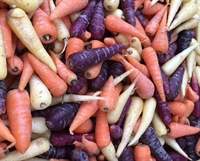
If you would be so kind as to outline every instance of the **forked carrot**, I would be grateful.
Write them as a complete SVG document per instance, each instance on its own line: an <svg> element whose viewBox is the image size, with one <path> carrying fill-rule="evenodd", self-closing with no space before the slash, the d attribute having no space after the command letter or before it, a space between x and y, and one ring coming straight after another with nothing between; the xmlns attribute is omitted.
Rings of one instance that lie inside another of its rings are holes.
<svg viewBox="0 0 200 161"><path fill-rule="evenodd" d="M77 75L64 64L52 50L48 50L49 53L56 66L57 70L57 74L69 85L73 85L75 84L77 79Z"/></svg>
<svg viewBox="0 0 200 161"><path fill-rule="evenodd" d="M21 56L22 62L23 60L24 67L20 76L18 87L19 91L23 91L28 83L30 78L34 72L34 70L30 64L27 57L27 53L25 53Z"/></svg>
<svg viewBox="0 0 200 161"><path fill-rule="evenodd" d="M126 34L131 36L135 36L139 38L144 47L150 46L151 43L149 38L140 31L133 26L126 22L120 18L116 16L112 15L108 15L105 19L105 26L109 31L114 32Z"/></svg>
<svg viewBox="0 0 200 161"><path fill-rule="evenodd" d="M30 63L34 70L39 76L44 83L50 91L53 96L60 96L65 93L67 89L67 85L64 80L63 80L54 72L46 65L36 58L33 54L27 53L27 57Z"/></svg>
<svg viewBox="0 0 200 161"><path fill-rule="evenodd" d="M167 13L168 13L166 9L165 12L159 25L158 31L156 33L152 41L151 45L154 49L155 51L159 53L163 53L167 52L169 45L167 32L166 28L167 18Z"/></svg>
<svg viewBox="0 0 200 161"><path fill-rule="evenodd" d="M200 137L196 143L195 148L195 152L199 157L200 155Z"/></svg>
<svg viewBox="0 0 200 161"><path fill-rule="evenodd" d="M85 135L82 135L82 142L88 154L88 155L93 156L94 155L98 155L100 153L100 149L94 141L87 140L85 137Z"/></svg>
<svg viewBox="0 0 200 161"><path fill-rule="evenodd" d="M94 129L94 124L92 120L90 119L88 119L84 122L73 131L76 133L80 133L85 134L93 131Z"/></svg>
<svg viewBox="0 0 200 161"><path fill-rule="evenodd" d="M163 86L163 82L161 73L158 61L157 55L155 50L151 47L147 47L142 50L142 58L143 58L148 70L153 81L155 85L162 100L164 101L166 100L165 95L164 89Z"/></svg>
<svg viewBox="0 0 200 161"><path fill-rule="evenodd" d="M50 20L49 15L39 7L34 13L32 17L32 23L35 30L38 36L43 44L49 44L53 42L57 39L57 29L55 24L54 21Z"/></svg>
<svg viewBox="0 0 200 161"><path fill-rule="evenodd" d="M172 122L168 125L169 131L166 135L171 138L176 138L189 135L195 134L199 132L200 132L200 128L184 124L176 122Z"/></svg>
<svg viewBox="0 0 200 161"><path fill-rule="evenodd" d="M169 102L167 103L168 105L169 110L171 114L176 116L176 115L180 117L182 117L185 113L187 107L186 106L184 103L176 101L171 101L173 102Z"/></svg>
<svg viewBox="0 0 200 161"><path fill-rule="evenodd" d="M75 0L77 1L71 0L63 0L57 5L56 6L56 7L52 13L50 15L50 19L54 20L60 18L61 18L66 15L69 15L76 12L80 11L84 8L85 8L88 3L88 0Z"/></svg>
<svg viewBox="0 0 200 161"><path fill-rule="evenodd" d="M150 161L151 156L151 152L149 146L145 144L140 144L136 145L133 149L133 154L135 161Z"/></svg>
<svg viewBox="0 0 200 161"><path fill-rule="evenodd" d="M105 112L99 109L98 109L96 113L96 118L95 133L95 137L96 143L99 148L102 148L108 146L110 144L111 140L109 129L109 127L106 116Z"/></svg>
<svg viewBox="0 0 200 161"><path fill-rule="evenodd" d="M18 151L23 154L28 148L30 144L32 131L32 124L31 117L32 119L30 108L30 98L28 92L25 90L21 91L21 92L17 89L13 89L8 92L6 96L6 107L9 124L10 129L12 134L16 140L16 142L15 146Z"/></svg>

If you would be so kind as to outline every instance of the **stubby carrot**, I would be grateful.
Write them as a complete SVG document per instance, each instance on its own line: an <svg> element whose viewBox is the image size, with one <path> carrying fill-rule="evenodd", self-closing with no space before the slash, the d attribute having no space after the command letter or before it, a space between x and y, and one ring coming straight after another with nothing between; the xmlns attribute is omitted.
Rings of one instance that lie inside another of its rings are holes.
<svg viewBox="0 0 200 161"><path fill-rule="evenodd" d="M149 146L145 144L140 144L136 145L133 149L133 154L135 161L150 161L151 156L151 152Z"/></svg>
<svg viewBox="0 0 200 161"><path fill-rule="evenodd" d="M67 85L64 80L63 80L54 72L47 66L36 58L33 54L27 53L27 57L30 63L34 70L39 76L50 91L53 96L60 96L65 93L67 89Z"/></svg>
<svg viewBox="0 0 200 161"><path fill-rule="evenodd" d="M25 153L25 152L28 148L30 144L32 131L31 111L30 110L30 98L28 92L24 90L20 92L18 89L13 89L8 92L6 96L6 107L9 124L10 129L12 134L16 140L15 148L21 153Z"/></svg>

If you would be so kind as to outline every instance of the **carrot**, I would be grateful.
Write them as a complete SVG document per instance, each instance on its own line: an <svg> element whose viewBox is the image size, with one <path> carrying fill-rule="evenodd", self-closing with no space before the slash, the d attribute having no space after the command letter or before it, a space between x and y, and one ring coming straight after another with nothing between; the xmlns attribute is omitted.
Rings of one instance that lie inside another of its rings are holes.
<svg viewBox="0 0 200 161"><path fill-rule="evenodd" d="M82 137L82 142L88 154L88 155L93 156L94 155L98 155L100 152L100 150L96 143L93 141L88 140L84 137L86 136L84 134Z"/></svg>
<svg viewBox="0 0 200 161"><path fill-rule="evenodd" d="M81 36L80 39L84 41L84 42L88 41L91 37L92 36L90 32L86 30Z"/></svg>
<svg viewBox="0 0 200 161"><path fill-rule="evenodd" d="M1 0L0 4L0 8L4 9L2 8L8 8L9 7L7 3L6 2L2 2Z"/></svg>
<svg viewBox="0 0 200 161"><path fill-rule="evenodd" d="M199 98L199 96L192 88L188 83L186 90L186 95L187 99L191 100L192 102L196 102Z"/></svg>
<svg viewBox="0 0 200 161"><path fill-rule="evenodd" d="M39 76L44 83L50 91L53 96L60 96L66 92L67 88L67 84L54 72L47 66L36 58L35 56L29 53L27 53L27 56L30 63L34 70Z"/></svg>
<svg viewBox="0 0 200 161"><path fill-rule="evenodd" d="M129 62L129 63L139 70L146 76L149 78L150 78L150 75L148 70L146 66L143 64L139 62L135 59L129 55L125 55L125 57Z"/></svg>
<svg viewBox="0 0 200 161"><path fill-rule="evenodd" d="M88 119L84 122L73 131L76 133L80 133L84 134L87 133L92 132L93 128L94 128L94 124L91 119Z"/></svg>
<svg viewBox="0 0 200 161"><path fill-rule="evenodd" d="M83 95L87 93L88 87L88 83L85 83L83 87L81 88L83 89L79 89L81 90L76 93L79 95Z"/></svg>
<svg viewBox="0 0 200 161"><path fill-rule="evenodd" d="M99 100L98 103L99 109L100 109L105 112L109 112L115 109L117 102L118 99L121 91L122 89L122 84L120 83L115 86L114 83L112 74L108 79L104 86L100 95L100 97L102 97L106 99L104 100Z"/></svg>
<svg viewBox="0 0 200 161"><path fill-rule="evenodd" d="M151 0L145 0L143 4L143 8L141 10L142 13L146 15L154 15L163 8L164 4L158 3L157 3L152 6L151 5Z"/></svg>
<svg viewBox="0 0 200 161"><path fill-rule="evenodd" d="M199 157L200 155L200 138L199 138L196 143L195 148L195 152Z"/></svg>
<svg viewBox="0 0 200 161"><path fill-rule="evenodd" d="M159 27L152 41L151 47L152 46L155 50L156 52L163 53L167 52L169 45L168 41L168 37L166 28L167 18L167 13L168 13L166 9L165 11L161 21L159 25Z"/></svg>
<svg viewBox="0 0 200 161"><path fill-rule="evenodd" d="M1 127L0 136L2 137L6 140L12 143L10 145L5 148L8 149L12 147L16 144L16 140L14 136L12 134L9 129L5 124L1 118L0 121L0 129Z"/></svg>
<svg viewBox="0 0 200 161"><path fill-rule="evenodd" d="M56 72L56 68L54 63L53 62L53 61L45 49L35 31L31 21L23 10L19 8L13 8L15 9L10 9L7 13L7 21L12 30L20 40L27 48L30 52L34 54L37 58L47 65L52 71ZM23 27L23 31L22 29Z"/></svg>
<svg viewBox="0 0 200 161"><path fill-rule="evenodd" d="M165 95L164 89L163 86L163 82L161 73L158 61L157 55L155 50L151 47L147 47L142 50L142 58L143 58L149 72L155 85L162 100L164 101L166 100Z"/></svg>
<svg viewBox="0 0 200 161"><path fill-rule="evenodd" d="M105 37L103 41L104 41L105 45L107 45L108 46L116 43L115 39L112 37Z"/></svg>
<svg viewBox="0 0 200 161"><path fill-rule="evenodd" d="M67 15L61 18L68 30L70 29L72 21L71 23L69 15Z"/></svg>
<svg viewBox="0 0 200 161"><path fill-rule="evenodd" d="M187 107L186 106L184 103L176 101L172 101L174 102L169 102L167 103L168 105L169 110L171 114L176 116L176 115L180 117L182 117L183 116L185 112Z"/></svg>
<svg viewBox="0 0 200 161"><path fill-rule="evenodd" d="M28 92L24 90L20 92L18 89L13 89L8 92L6 96L6 107L9 124L10 129L12 134L16 140L16 142L15 146L18 151L23 154L28 148L30 144L31 139L32 127L31 115L30 106L30 98Z"/></svg>
<svg viewBox="0 0 200 161"><path fill-rule="evenodd" d="M75 147L75 148L79 148L85 150L85 148L84 144L80 141L74 141L73 144Z"/></svg>
<svg viewBox="0 0 200 161"><path fill-rule="evenodd" d="M140 144L136 145L133 149L133 154L135 161L150 161L151 156L151 152L149 146L145 144Z"/></svg>
<svg viewBox="0 0 200 161"><path fill-rule="evenodd" d="M140 71L136 68L135 68L125 59L119 54L117 54L111 58L111 60L115 60L121 62L124 66L126 70L127 71L131 69L135 70L129 74L129 77L132 83L138 76L138 79L136 83L136 91L139 96L144 99L152 97L155 89L153 82Z"/></svg>
<svg viewBox="0 0 200 161"><path fill-rule="evenodd" d="M200 133L200 128L184 124L175 122L172 122L168 125L169 131L166 135L171 138L177 138L179 137L186 136L198 133L199 131Z"/></svg>
<svg viewBox="0 0 200 161"><path fill-rule="evenodd" d="M147 24L145 28L145 32L146 32L148 36L152 36L155 35L155 34L158 30L160 22L168 6L168 4L166 4L163 8L154 15Z"/></svg>
<svg viewBox="0 0 200 161"><path fill-rule="evenodd" d="M48 50L49 53L56 66L58 75L69 85L73 85L75 84L77 79L77 75L64 64L52 50Z"/></svg>
<svg viewBox="0 0 200 161"><path fill-rule="evenodd" d="M7 149L6 151L8 145L6 145L8 144L4 142L0 142L0 159L3 159L6 155L8 153Z"/></svg>
<svg viewBox="0 0 200 161"><path fill-rule="evenodd" d="M24 53L21 57L21 58L23 62L24 67L23 68L22 73L21 73L19 82L18 87L19 91L23 91L28 83L30 78L34 72L34 70L30 64L27 57L27 53Z"/></svg>
<svg viewBox="0 0 200 161"><path fill-rule="evenodd" d="M49 4L49 0L43 0L43 2L40 6L40 7L46 14L50 16L51 13Z"/></svg>
<svg viewBox="0 0 200 161"><path fill-rule="evenodd" d="M96 143L99 148L103 148L108 146L111 142L111 140L109 130L109 126L107 121L105 112L99 109L98 109L96 113L96 118L95 133L95 137Z"/></svg>
<svg viewBox="0 0 200 161"><path fill-rule="evenodd" d="M13 54L12 47L12 31L10 27L7 22L6 17L6 15L8 11L7 9L0 9L0 14L1 16L0 23L2 34L4 46L4 49L6 54L6 58L10 58Z"/></svg>
<svg viewBox="0 0 200 161"><path fill-rule="evenodd" d="M98 109L98 101L96 100L93 100L89 101L83 101L80 106L77 113L72 122L70 125L69 130L70 133L73 134L73 131L79 126L92 116L93 116ZM92 95L92 93L88 93L87 95Z"/></svg>
<svg viewBox="0 0 200 161"><path fill-rule="evenodd" d="M49 15L39 7L34 13L32 19L32 23L35 30L40 39L43 44L49 44L55 41L57 37L57 29L55 25L54 21L50 20Z"/></svg>
<svg viewBox="0 0 200 161"><path fill-rule="evenodd" d="M131 36L135 36L139 38L141 42L144 46L150 46L151 42L150 44L150 39L140 31L133 26L129 24L120 18L116 16L110 15L108 15L105 19L105 25L106 29L112 32L123 33Z"/></svg>
<svg viewBox="0 0 200 161"><path fill-rule="evenodd" d="M21 72L22 72L24 67L23 62L20 58L19 56L15 55L14 54L11 58L7 59L7 69L10 74L17 75L21 74ZM13 60L13 66L11 66L12 64L11 65L12 62Z"/></svg>
<svg viewBox="0 0 200 161"><path fill-rule="evenodd" d="M84 47L84 43L82 39L81 41L81 39L76 37L71 37L73 38L69 38L67 46L65 52L65 60L66 58L66 61L70 54L71 54L75 52L82 51Z"/></svg>
<svg viewBox="0 0 200 161"><path fill-rule="evenodd" d="M61 18L66 15L69 15L76 12L80 11L84 8L85 8L88 3L88 0L79 0L75 1L71 0L62 0L56 7L52 13L50 15L50 19L53 20L60 18Z"/></svg>
<svg viewBox="0 0 200 161"><path fill-rule="evenodd" d="M146 0L135 0L134 2L135 12L139 7L140 9L140 7L144 2Z"/></svg>

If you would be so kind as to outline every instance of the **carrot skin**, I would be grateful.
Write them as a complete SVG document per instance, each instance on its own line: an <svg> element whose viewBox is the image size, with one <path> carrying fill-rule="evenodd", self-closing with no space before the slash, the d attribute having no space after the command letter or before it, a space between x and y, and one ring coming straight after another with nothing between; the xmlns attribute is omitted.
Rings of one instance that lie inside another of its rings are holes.
<svg viewBox="0 0 200 161"><path fill-rule="evenodd" d="M122 129L119 125L115 124L113 124L109 126L109 129L111 138L117 140L121 138L122 134Z"/></svg>
<svg viewBox="0 0 200 161"><path fill-rule="evenodd" d="M110 66L109 64L109 68L108 72L109 70L109 75L112 75L114 78L124 73L125 71L125 69L123 65L121 64L123 63L117 62L111 62Z"/></svg>
<svg viewBox="0 0 200 161"><path fill-rule="evenodd" d="M5 107L6 95L7 91L6 93L6 84L5 79L1 80L0 81L0 114L1 114L5 113L6 109Z"/></svg>

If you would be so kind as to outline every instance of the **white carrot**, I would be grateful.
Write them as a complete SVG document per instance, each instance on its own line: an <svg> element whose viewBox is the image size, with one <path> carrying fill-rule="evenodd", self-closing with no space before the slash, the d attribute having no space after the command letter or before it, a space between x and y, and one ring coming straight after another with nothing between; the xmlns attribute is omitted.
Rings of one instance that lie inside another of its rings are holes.
<svg viewBox="0 0 200 161"><path fill-rule="evenodd" d="M43 133L39 134L41 133L32 133L31 138L31 140L34 140L41 137L46 137L44 138L50 139L51 133L52 133L51 130L48 129L48 130Z"/></svg>
<svg viewBox="0 0 200 161"><path fill-rule="evenodd" d="M104 8L108 11L113 11L117 9L119 5L120 1L121 0L104 0L103 3Z"/></svg>
<svg viewBox="0 0 200 161"><path fill-rule="evenodd" d="M48 130L48 126L47 128L45 121L46 119L43 117L32 117L32 133L36 133L40 134L44 133Z"/></svg>
<svg viewBox="0 0 200 161"><path fill-rule="evenodd" d="M129 48L125 48L127 49L125 50L127 55L130 55L136 59L136 60L140 62L141 60L141 56L137 50L133 47L127 47Z"/></svg>
<svg viewBox="0 0 200 161"><path fill-rule="evenodd" d="M192 75L192 73L196 65L196 59L195 61L196 57L196 53L194 49L191 53L190 51L190 53L186 58L186 68L188 72L189 81L191 79Z"/></svg>
<svg viewBox="0 0 200 161"><path fill-rule="evenodd" d="M113 15L118 17L122 19L124 18L123 11L120 9L118 8L113 11L109 11L105 10L104 13L105 17L108 15Z"/></svg>
<svg viewBox="0 0 200 161"><path fill-rule="evenodd" d="M196 40L198 39L192 38L191 43L190 41L190 46L195 45L193 44L198 44L200 43ZM200 46L197 46L195 49L196 54L200 55Z"/></svg>
<svg viewBox="0 0 200 161"><path fill-rule="evenodd" d="M151 97L152 98L147 99L144 101L144 105L142 113L142 119L139 127L134 137L129 143L128 145L131 146L129 145L134 145L139 139L142 134L143 134L146 129L150 124L153 118L156 107L156 103L157 105L155 98Z"/></svg>
<svg viewBox="0 0 200 161"><path fill-rule="evenodd" d="M33 54L41 61L45 64L51 69L55 72L57 72L56 66L55 65L49 54L47 52L41 42L30 20L27 15L22 9L18 8L13 8L15 9L10 9L7 13L7 21L12 30L20 40L27 48L32 54Z"/></svg>
<svg viewBox="0 0 200 161"><path fill-rule="evenodd" d="M189 54L190 52L196 48L199 44L195 44L187 48L173 57L165 63L162 66L162 68L166 75L169 76L174 72L177 68Z"/></svg>
<svg viewBox="0 0 200 161"><path fill-rule="evenodd" d="M197 42L200 42L200 22L199 22L195 29L194 28L196 35L195 34L196 37ZM198 10L197 13L200 17L200 4L198 0L197 2L197 6Z"/></svg>
<svg viewBox="0 0 200 161"><path fill-rule="evenodd" d="M131 105L130 106L125 117L125 121L123 127L123 132L121 140L116 152L116 156L119 157L128 143L132 132L135 125L137 121L143 110L144 102L141 98L137 96L133 96L132 99Z"/></svg>
<svg viewBox="0 0 200 161"><path fill-rule="evenodd" d="M138 40L140 39L136 37L132 37L129 41L130 47L131 47L135 48L138 52L140 55L142 51L142 45L140 40Z"/></svg>
<svg viewBox="0 0 200 161"><path fill-rule="evenodd" d="M103 154L107 161L118 161L118 159L115 154L115 148L111 140L110 143L110 144L105 147L104 147L100 149L102 154Z"/></svg>
<svg viewBox="0 0 200 161"><path fill-rule="evenodd" d="M188 2L183 4L182 8L179 11L174 18L174 19L168 29L168 31L170 31L175 28L182 23L193 17L197 12L198 8L196 4L197 3L195 3L191 1Z"/></svg>
<svg viewBox="0 0 200 161"><path fill-rule="evenodd" d="M196 76L198 83L199 87L200 85L200 66L196 66L194 69L194 72Z"/></svg>
<svg viewBox="0 0 200 161"><path fill-rule="evenodd" d="M186 70L188 69L184 70L183 76L181 84L181 89L182 97L184 98L186 94L186 89L188 82L189 84L189 79L188 70Z"/></svg>

